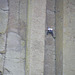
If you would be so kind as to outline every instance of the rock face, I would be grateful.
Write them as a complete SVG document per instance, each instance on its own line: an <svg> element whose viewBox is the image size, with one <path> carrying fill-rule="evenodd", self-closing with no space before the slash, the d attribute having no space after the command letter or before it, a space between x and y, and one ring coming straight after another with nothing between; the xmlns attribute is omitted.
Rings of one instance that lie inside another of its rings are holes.
<svg viewBox="0 0 75 75"><path fill-rule="evenodd" d="M3 74L3 56L4 55L0 54L0 73Z"/></svg>
<svg viewBox="0 0 75 75"><path fill-rule="evenodd" d="M8 20L8 11L6 11L0 10L0 53L4 53L5 52L5 48L6 38L6 33Z"/></svg>
<svg viewBox="0 0 75 75"><path fill-rule="evenodd" d="M56 75L63 75L63 0L59 0L61 1L57 0L56 3L56 66L55 64L56 68Z"/></svg>
<svg viewBox="0 0 75 75"><path fill-rule="evenodd" d="M6 51L5 48L6 48L5 44L6 46L6 33L8 21L8 4L7 0L0 0L0 75L3 75L3 71L4 63L4 55Z"/></svg>
<svg viewBox="0 0 75 75"><path fill-rule="evenodd" d="M9 17L8 26L7 41L7 45L5 58L4 67L4 75L25 75L25 38L26 40L25 36L26 38L25 33L26 29L25 31L26 27L26 17L27 13L26 8L27 5L26 4L27 0L12 0L14 1L10 0L9 3L9 10L10 8L9 13L10 13L8 19ZM25 9L23 9L24 7L25 5Z"/></svg>
<svg viewBox="0 0 75 75"><path fill-rule="evenodd" d="M45 67L44 71L44 75L51 75L49 74L54 75L55 75L55 39L50 35L51 34L47 35L47 31L46 31L45 38L45 62L44 66L45 64L44 68ZM54 28L53 29L55 33L55 12L54 14L55 8L55 0L47 0L46 14L46 30L47 30L48 27Z"/></svg>
<svg viewBox="0 0 75 75"><path fill-rule="evenodd" d="M8 11L9 7L8 6L8 0L0 0L0 10L7 11Z"/></svg>
<svg viewBox="0 0 75 75"><path fill-rule="evenodd" d="M32 31L30 33L32 34L27 34L31 36L31 39L30 47L28 48L31 48L30 53L31 51L30 58L30 66L31 72L30 70L31 75L41 75L39 74L43 75L44 71L44 42L45 26L45 20L46 12L45 14L46 8L46 0L44 0L44 3L42 9L41 6L43 2L43 0L40 1L36 0L32 3L33 8L32 9L33 14L27 14L27 12L29 13L29 9L30 10L32 10L28 8L29 4L28 6L28 3L33 1L29 0L31 1L25 0L0 0L0 75L25 75L25 64L28 65L25 62L25 58L26 54L25 56L26 44L27 43L26 40L29 40L30 40L29 38L26 39L26 34L30 31L26 32L27 30L27 17L31 15L33 15L32 19L32 23L30 24L28 23L30 25L32 26ZM41 25L43 30L42 32L41 27ZM41 35L38 34L42 33L41 34ZM39 7L38 5L39 3ZM30 21L29 19L28 21ZM28 54L27 56L29 56ZM39 56L36 56L37 55Z"/></svg>
<svg viewBox="0 0 75 75"><path fill-rule="evenodd" d="M64 27L63 32L63 37L64 35L63 40L63 44L64 42L63 47L63 74L66 75L74 75L75 73L75 63L74 65L75 61L75 33L74 35L75 31L75 12L74 14L75 10L75 0L64 0L64 22L63 29Z"/></svg>
<svg viewBox="0 0 75 75"><path fill-rule="evenodd" d="M75 0L59 0L61 1L57 0L56 7L56 75L75 75L75 63L74 65L75 61L75 33L74 35L75 31L75 24L74 26L75 22L75 12L74 14L75 10Z"/></svg>
<svg viewBox="0 0 75 75"><path fill-rule="evenodd" d="M75 24L75 0L0 0L0 75L75 75ZM48 27L54 28L53 29L55 33L55 29L56 31L56 39L55 39L50 35L46 35L46 31Z"/></svg>
<svg viewBox="0 0 75 75"><path fill-rule="evenodd" d="M36 0L32 1L34 0L29 0L29 5L28 9L31 10L27 13L29 13L28 16L28 34L27 39L28 37L27 41L27 45L26 56L26 75L44 75L44 50L45 40L44 42L45 38L45 22L46 12L45 14L46 10L46 0Z"/></svg>
<svg viewBox="0 0 75 75"><path fill-rule="evenodd" d="M5 0L0 0L0 75L25 75L25 41L26 37L25 39L26 35L25 37L26 31L26 25L27 19L26 21L27 17L26 19L27 15L27 0L12 0L14 1L10 0L11 1Z"/></svg>
<svg viewBox="0 0 75 75"><path fill-rule="evenodd" d="M5 62L4 71L4 75L18 75L16 74L21 75L25 75L25 68L24 70L25 66L25 52L24 45L25 47L25 42L21 40L21 38L18 34L11 32L8 33L7 46L7 50ZM11 41L12 39L13 41L14 42Z"/></svg>
<svg viewBox="0 0 75 75"><path fill-rule="evenodd" d="M5 49L6 39L6 34L2 34L1 32L0 41L0 52L1 54L5 53Z"/></svg>
<svg viewBox="0 0 75 75"><path fill-rule="evenodd" d="M3 2L0 0L0 5L1 3L0 8L0 52L3 52L5 49L6 36L6 33L8 21L8 13L7 9L8 9L7 1L2 0L4 1ZM5 9L7 11L2 10ZM5 4L5 5L4 6L4 4Z"/></svg>

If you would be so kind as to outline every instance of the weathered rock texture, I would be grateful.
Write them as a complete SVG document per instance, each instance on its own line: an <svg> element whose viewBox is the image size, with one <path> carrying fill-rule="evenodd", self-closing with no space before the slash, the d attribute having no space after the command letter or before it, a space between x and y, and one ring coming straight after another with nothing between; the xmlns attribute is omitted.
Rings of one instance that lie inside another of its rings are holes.
<svg viewBox="0 0 75 75"><path fill-rule="evenodd" d="M75 75L75 33L74 35L75 31L75 24L74 26L75 22L75 12L74 14L75 10L75 0L59 0L61 1L57 0L56 3L56 75Z"/></svg>
<svg viewBox="0 0 75 75"><path fill-rule="evenodd" d="M10 1L4 0L0 0L0 73L2 73L4 75L25 75L25 41L26 37L25 39L26 35L25 37L26 32L27 18L26 19L27 15L27 0L8 0Z"/></svg>
<svg viewBox="0 0 75 75"><path fill-rule="evenodd" d="M30 53L30 54L26 56L30 58L26 58L30 60L29 62L27 61L26 65L26 69L28 69L27 66L28 62L29 64L29 74L34 75L43 75L44 73L44 46L45 42L44 44L45 34L45 24L46 8L46 0L44 0L44 3L43 0L39 1L41 0L30 1L32 0L0 0L0 75L2 74L3 75L25 75L25 52L26 47L26 43L28 44L27 47L28 45L28 50ZM29 36L31 37L26 39L27 22L27 11L28 11L29 15L28 13L28 37ZM29 5L27 5L28 3L28 1L32 3L29 3ZM28 10L27 9L27 7L29 7ZM32 6L30 7L30 4ZM28 40L28 42L25 41ZM32 8L33 9L29 9L31 8ZM32 21L29 20L31 19ZM31 25L31 28L29 28L30 27ZM42 30L41 28L42 26ZM26 73L27 75L27 72Z"/></svg>
<svg viewBox="0 0 75 75"><path fill-rule="evenodd" d="M75 31L75 0L0 0L0 75L75 75L75 33L74 35ZM55 26L56 28L56 39L55 39L50 35L46 35L45 30L47 30L48 27L52 27L54 30L55 33ZM56 58L56 62L55 64L55 60ZM56 12L56 17L55 15ZM56 10L54 9L56 8ZM55 6L56 4L56 7Z"/></svg>
<svg viewBox="0 0 75 75"><path fill-rule="evenodd" d="M63 75L63 0L59 0L61 1L57 0L56 3L56 65L55 63L56 67L56 75Z"/></svg>
<svg viewBox="0 0 75 75"><path fill-rule="evenodd" d="M2 75L3 73L3 71L4 67L3 69L4 65L4 55L6 51L5 48L6 50L6 45L5 47L6 43L6 33L8 21L8 4L7 0L0 0L0 74Z"/></svg>
<svg viewBox="0 0 75 75"><path fill-rule="evenodd" d="M3 56L4 55L0 54L0 71L3 75Z"/></svg>
<svg viewBox="0 0 75 75"><path fill-rule="evenodd" d="M64 17L63 21L64 19L63 32L63 75L75 75L75 0L64 0Z"/></svg>
<svg viewBox="0 0 75 75"><path fill-rule="evenodd" d="M46 34L45 39L45 62L44 66L45 64L44 69L44 75L55 75L55 39L50 35L51 34L47 35L47 30L46 32L45 36ZM54 29L54 33L55 31L55 11L54 13L55 9L55 0L47 0L46 7L46 31L48 27L50 27Z"/></svg>
<svg viewBox="0 0 75 75"><path fill-rule="evenodd" d="M27 43L26 59L26 75L43 75L44 73L44 49L45 41L44 43L45 37L45 24L46 10L46 0L29 0L29 4L28 11L29 9L28 16L28 33L27 40L28 38Z"/></svg>
<svg viewBox="0 0 75 75"><path fill-rule="evenodd" d="M44 0L44 3L43 0L39 1L41 0L34 0L36 1L28 0L0 0L0 75L25 75L25 56L26 43L30 45L28 46L27 44L28 48L28 51L30 51L30 54L26 56L27 57L29 57L30 62L29 61L26 65L26 67L28 63L30 63L28 66L29 66L29 74L34 75L43 75L44 73L44 46L45 42L44 44L45 34L45 21L46 11L45 13L46 9L46 0ZM27 12L28 11L29 15L28 13L28 30L29 29L27 33L29 34L27 35L31 37L26 39L27 22ZM30 40L30 43L27 43L26 40ZM29 3L29 5L28 5L28 1L32 3ZM29 8L27 9L27 7L31 7ZM29 28L30 26L31 25L31 28ZM33 21L31 21L30 20L31 19ZM31 5L32 7L29 6ZM30 21L31 22L31 23L30 25ZM30 18L29 20L29 16ZM41 28L42 26L42 30ZM26 69L28 69L27 67ZM31 8L33 9L30 9Z"/></svg>
<svg viewBox="0 0 75 75"><path fill-rule="evenodd" d="M25 68L24 70L25 66L25 48L24 50L25 43L22 39L21 41L21 37L17 34L13 32L9 32L8 34L7 45L7 49L5 62L4 71L4 75L18 75L16 74L21 75L25 75ZM11 41L13 38L13 42Z"/></svg>

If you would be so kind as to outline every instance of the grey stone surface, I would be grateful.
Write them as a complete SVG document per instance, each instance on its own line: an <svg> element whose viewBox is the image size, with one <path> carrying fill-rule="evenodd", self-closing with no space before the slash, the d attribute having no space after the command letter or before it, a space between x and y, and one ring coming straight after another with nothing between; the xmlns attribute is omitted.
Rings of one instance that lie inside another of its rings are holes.
<svg viewBox="0 0 75 75"><path fill-rule="evenodd" d="M27 39L28 37L27 44L28 42L27 46L26 57L27 55L26 62L26 75L43 75L44 73L44 49L45 41L44 43L45 37L45 23L46 15L45 17L46 13L45 14L46 10L46 0L33 0L35 1L31 0L33 1L30 0L29 6L29 10L31 10L27 13L29 13L28 16L28 35Z"/></svg>
<svg viewBox="0 0 75 75"><path fill-rule="evenodd" d="M0 53L3 54L5 53L5 48L6 38L6 34L2 35L0 37Z"/></svg>
<svg viewBox="0 0 75 75"><path fill-rule="evenodd" d="M0 72L3 73L3 56L4 55L0 54Z"/></svg>
<svg viewBox="0 0 75 75"><path fill-rule="evenodd" d="M0 9L4 11L8 11L8 0L0 0Z"/></svg>
<svg viewBox="0 0 75 75"><path fill-rule="evenodd" d="M18 29L20 25L19 23L20 15L20 5L19 0L10 0L9 3L9 10L10 8L9 13L10 13L9 16L9 21L8 25L10 25L8 27L10 32L11 31L18 33Z"/></svg>
<svg viewBox="0 0 75 75"><path fill-rule="evenodd" d="M56 74L57 75L75 75L75 33L75 25L74 27L75 21L75 0L8 0L0 0L0 75L3 73L3 75L25 75L25 63L26 65L26 74L29 75L55 75L55 72ZM55 12L54 14L55 8L55 1L56 1L56 48L55 45L55 41L52 37L51 35L45 36L45 29L47 29L47 27L52 27L54 30L55 32ZM25 61L25 42L27 43L26 60L26 64ZM55 47L56 49L56 64L55 61ZM44 49L45 51L45 61L44 58ZM45 18L46 20L46 28L45 25ZM26 40L26 34L28 35ZM9 18L8 15L8 10L9 12ZM27 7L28 5L28 10L27 11ZM45 10L46 8L47 7L47 11ZM27 29L27 24L28 24L28 28ZM28 3L30 4L27 5L27 2ZM8 23L8 27L7 29L7 25ZM8 30L8 34L7 36L7 32ZM46 4L46 1L47 1L47 5ZM47 15L47 17L44 16ZM9 4L9 8L8 6ZM55 71L56 68L56 72ZM27 33L26 31L27 30Z"/></svg>
<svg viewBox="0 0 75 75"><path fill-rule="evenodd" d="M60 0L56 0L56 61L55 68L56 66L55 70L56 69L55 73L57 74L55 75L63 75L63 36L64 38L63 33L63 13L64 15L63 8L63 0L58 1Z"/></svg>
<svg viewBox="0 0 75 75"><path fill-rule="evenodd" d="M17 0L12 0L14 1L9 1L10 6L9 4L10 11L8 12L10 12L9 17L9 28L8 26L9 30L7 31L12 31L18 33L19 33L19 34L22 38L22 40L25 40L26 28L27 22L26 24L27 20L26 21L27 17L27 0L19 0L21 1Z"/></svg>
<svg viewBox="0 0 75 75"><path fill-rule="evenodd" d="M74 14L75 10L75 0L64 0L64 25L63 26L64 28L63 37L64 35L63 40L63 44L64 42L63 47L63 74L66 75L75 75L75 33L74 35L75 31L75 12Z"/></svg>
<svg viewBox="0 0 75 75"><path fill-rule="evenodd" d="M0 9L0 53L2 52L3 53L5 52L5 42L6 42L6 30L7 30L7 24L8 24L8 11L4 11ZM3 5L0 3L0 5ZM0 0L1 3L1 0ZM0 8L2 8L0 7ZM4 3L4 2L3 3ZM3 4L4 5L4 4ZM8 7L8 6L7 7Z"/></svg>
<svg viewBox="0 0 75 75"><path fill-rule="evenodd" d="M27 39L25 38L26 36L27 24L27 16L28 8L27 10L28 5L28 1L26 0L21 0L20 3L20 20L19 24L20 22L19 33L23 40Z"/></svg>
<svg viewBox="0 0 75 75"><path fill-rule="evenodd" d="M4 63L4 58L3 54L7 53L6 52L5 47L6 49L5 43L6 45L6 33L8 21L8 4L7 0L0 0L0 75L3 75Z"/></svg>
<svg viewBox="0 0 75 75"><path fill-rule="evenodd" d="M28 1L26 0L20 0L20 20L25 22L26 24L27 22L27 16L28 8L27 10L28 4L27 5Z"/></svg>
<svg viewBox="0 0 75 75"><path fill-rule="evenodd" d="M56 75L61 75L59 74L64 75L75 75L75 37L74 39L75 35L74 32L75 34L75 24L74 26L75 22L75 12L74 14L75 10L75 0L59 0L61 1L57 0L56 9Z"/></svg>
<svg viewBox="0 0 75 75"><path fill-rule="evenodd" d="M55 9L55 0L46 0L47 2L47 10L54 11Z"/></svg>
<svg viewBox="0 0 75 75"><path fill-rule="evenodd" d="M25 24L26 20L26 11L27 13L26 8L26 3L27 5L26 1L28 0L12 0L14 1L10 0L9 3L9 10L10 8L9 12L9 16L8 27L8 31L7 44L5 61L4 68L4 75L25 75L25 38L26 40L25 36L26 37L25 35L26 23ZM24 8L25 6L25 10Z"/></svg>
<svg viewBox="0 0 75 75"><path fill-rule="evenodd" d="M21 38L18 34L11 32L9 34L8 32L7 46L7 50L5 62L4 71L4 75L18 75L16 74L21 75L25 75L25 68L24 70L25 66L25 52L24 45L25 47L25 42L21 40ZM13 41L12 42L12 40L13 40Z"/></svg>
<svg viewBox="0 0 75 75"><path fill-rule="evenodd" d="M44 75L55 75L55 39L50 35L51 34L47 35L47 31L46 32L45 37L45 57L44 62L45 60L44 69ZM46 14L46 29L47 30L47 28L50 27L54 29L55 32L55 12L54 14L55 8L54 9L55 5L55 0L47 0Z"/></svg>
<svg viewBox="0 0 75 75"><path fill-rule="evenodd" d="M8 18L8 12L6 11L0 10L0 33L5 33L7 28Z"/></svg>

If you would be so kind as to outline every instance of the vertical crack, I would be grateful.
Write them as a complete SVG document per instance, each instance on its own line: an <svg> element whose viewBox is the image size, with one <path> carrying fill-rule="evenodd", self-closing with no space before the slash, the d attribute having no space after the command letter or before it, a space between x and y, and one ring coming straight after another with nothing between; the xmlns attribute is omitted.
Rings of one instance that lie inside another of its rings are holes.
<svg viewBox="0 0 75 75"><path fill-rule="evenodd" d="M18 11L18 25L19 23L18 28L18 33L20 36L20 28L21 24L20 19L20 0L19 1L18 8L19 6Z"/></svg>
<svg viewBox="0 0 75 75"><path fill-rule="evenodd" d="M44 53L44 58L45 60L44 61L45 64L44 64L44 75L48 74L49 75L50 72L51 74L55 75L55 39L52 39L52 36L51 35L47 35L47 29L48 27L53 28L53 37L55 37L55 14L54 11L56 10L54 8L55 7L55 0L51 1L51 0L46 0L46 24L45 24L45 51L44 51L45 53ZM51 7L49 6L50 5L50 3L52 3L53 2L53 5L52 6ZM48 4L48 2L51 2ZM49 9L48 7L50 7ZM50 66L52 67L50 68ZM50 61L49 61L50 58ZM54 6L52 7L52 6ZM49 22L49 21L51 21ZM50 22L52 22L50 23ZM53 21L52 20L53 20ZM52 65L52 66L51 65ZM52 69L52 70L51 70Z"/></svg>
<svg viewBox="0 0 75 75"><path fill-rule="evenodd" d="M3 61L4 59L3 66L3 75L4 75L5 66L4 68L5 65L5 62L7 49L7 42L8 34L8 30L9 18L9 13L10 15L9 10L10 10L9 7L9 0L7 0L8 6L8 19L6 32L6 36L5 47L5 54L3 54L4 58Z"/></svg>
<svg viewBox="0 0 75 75"><path fill-rule="evenodd" d="M20 31L21 29L20 30L21 26L21 9L20 11L21 7L21 0L19 0L18 8L19 6L18 13L18 25L19 23L18 28L18 33L21 37L22 38ZM24 60L24 75L25 73L25 58ZM22 40L21 38L20 42L21 44L21 40ZM26 41L24 40L23 38L24 42ZM24 24L25 26L25 23ZM26 37L26 34L25 35ZM24 57L25 57L25 56L24 55ZM21 58L20 57L20 59L21 59Z"/></svg>
<svg viewBox="0 0 75 75"><path fill-rule="evenodd" d="M55 29L54 31L55 39L54 43L55 49L55 65L54 63L55 69L55 75L56 75L56 0L55 0L54 9L55 21L54 25Z"/></svg>
<svg viewBox="0 0 75 75"><path fill-rule="evenodd" d="M28 0L26 0L26 23L25 34L25 63L24 61L25 68L24 66L25 73L26 75L26 67L25 69L26 65L26 51L27 39L27 23L28 11Z"/></svg>

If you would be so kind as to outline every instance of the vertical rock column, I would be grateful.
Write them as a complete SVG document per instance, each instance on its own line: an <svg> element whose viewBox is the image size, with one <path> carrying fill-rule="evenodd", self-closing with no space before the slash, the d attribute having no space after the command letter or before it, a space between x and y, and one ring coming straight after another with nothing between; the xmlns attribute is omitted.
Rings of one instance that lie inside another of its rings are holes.
<svg viewBox="0 0 75 75"><path fill-rule="evenodd" d="M49 74L54 75L55 75L55 40L49 33L47 36L47 30L46 32L45 43L45 65L44 69L45 67L44 74L45 75L51 75ZM53 28L53 29L55 33L55 12L54 14L55 8L55 0L47 0L46 10L46 31L47 29L49 27Z"/></svg>
<svg viewBox="0 0 75 75"><path fill-rule="evenodd" d="M56 75L63 75L63 0L56 0Z"/></svg>
<svg viewBox="0 0 75 75"><path fill-rule="evenodd" d="M6 33L8 21L8 4L7 0L0 0L0 75L4 74L3 73L4 60L4 56L6 52Z"/></svg>
<svg viewBox="0 0 75 75"><path fill-rule="evenodd" d="M26 9L27 5L25 4L27 4L27 0L9 0L9 10L8 25L8 29L7 44L6 57L4 67L4 75L25 75L25 35L26 21L26 13L27 15L26 11L27 13Z"/></svg>
<svg viewBox="0 0 75 75"><path fill-rule="evenodd" d="M64 6L63 4L64 9L63 7L64 11L64 15L63 13L64 18L63 29L63 75L75 75L75 0L64 0Z"/></svg>
<svg viewBox="0 0 75 75"><path fill-rule="evenodd" d="M56 75L75 75L75 0L59 0L61 1L57 0L56 1Z"/></svg>
<svg viewBox="0 0 75 75"><path fill-rule="evenodd" d="M45 40L44 42L45 38L45 26L46 12L46 0L29 0L28 7L29 5L28 10L28 30L27 43L26 58L26 75L43 75L44 73L44 52Z"/></svg>

